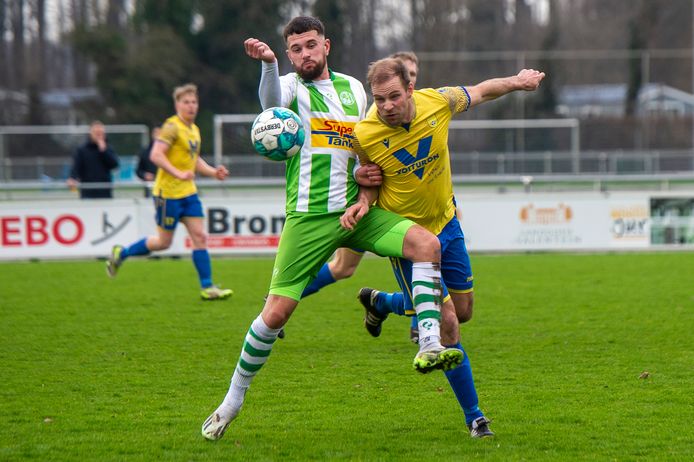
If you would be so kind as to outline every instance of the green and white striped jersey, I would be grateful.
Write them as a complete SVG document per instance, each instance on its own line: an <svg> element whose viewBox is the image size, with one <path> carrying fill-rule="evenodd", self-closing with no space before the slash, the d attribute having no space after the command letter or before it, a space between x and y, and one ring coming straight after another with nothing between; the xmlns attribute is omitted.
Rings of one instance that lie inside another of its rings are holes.
<svg viewBox="0 0 694 462"><path fill-rule="evenodd" d="M365 116L367 100L363 85L356 79L347 75L330 71L330 80L304 81L295 72L280 77L281 89L281 105L290 108L298 114L303 122L306 135L304 144L300 152L286 162L286 212L328 213L341 211L355 202L358 192L358 186L354 179L354 171L359 162L352 146L354 125Z"/></svg>

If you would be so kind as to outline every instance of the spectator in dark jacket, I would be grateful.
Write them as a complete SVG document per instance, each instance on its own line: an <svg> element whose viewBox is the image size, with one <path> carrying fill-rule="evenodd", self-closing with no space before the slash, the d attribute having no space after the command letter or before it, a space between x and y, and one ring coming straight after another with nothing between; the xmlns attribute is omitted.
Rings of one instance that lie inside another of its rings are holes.
<svg viewBox="0 0 694 462"><path fill-rule="evenodd" d="M84 199L90 198L112 198L112 182L111 171L119 166L119 160L117 154L107 143L104 125L98 121L91 122L88 141L77 149L73 159L73 164L68 183L69 187L75 187L80 184L97 183L109 183L106 187L91 188L85 187L80 188L80 197Z"/></svg>
<svg viewBox="0 0 694 462"><path fill-rule="evenodd" d="M150 160L150 153L153 145L160 132L160 127L154 127L151 132L151 139L149 145L141 150L136 171L136 175L142 180L148 183L145 187L145 197L150 197L151 193L150 187L150 183L154 181L157 170L157 166Z"/></svg>

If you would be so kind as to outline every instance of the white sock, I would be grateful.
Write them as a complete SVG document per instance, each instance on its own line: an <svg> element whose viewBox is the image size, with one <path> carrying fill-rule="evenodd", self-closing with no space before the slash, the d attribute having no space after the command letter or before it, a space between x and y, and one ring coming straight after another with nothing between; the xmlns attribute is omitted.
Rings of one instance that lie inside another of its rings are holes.
<svg viewBox="0 0 694 462"><path fill-rule="evenodd" d="M419 345L420 351L428 350L441 347L440 340L440 325L442 297L441 278L440 266L438 263L424 262L421 262L412 264L412 283L414 306L418 318L419 338Z"/></svg>

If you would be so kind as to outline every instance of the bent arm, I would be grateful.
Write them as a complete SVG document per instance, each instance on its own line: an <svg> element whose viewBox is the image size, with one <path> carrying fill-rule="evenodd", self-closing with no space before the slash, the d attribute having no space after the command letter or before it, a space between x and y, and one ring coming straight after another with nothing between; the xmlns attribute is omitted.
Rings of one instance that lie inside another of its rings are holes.
<svg viewBox="0 0 694 462"><path fill-rule="evenodd" d="M107 168L111 170L119 167L119 159L116 153L111 147L107 145L105 151L101 152L103 161L107 167Z"/></svg>
<svg viewBox="0 0 694 462"><path fill-rule="evenodd" d="M153 146L150 155L150 159L157 167L162 169L171 175L181 180L192 179L194 173L190 172L184 172L176 168L169 160L167 156L169 145L163 141L157 139Z"/></svg>
<svg viewBox="0 0 694 462"><path fill-rule="evenodd" d="M259 97L263 110L272 107L280 106L282 97L278 65L276 61L272 63L268 63L263 60L261 67L261 75L259 87Z"/></svg>
<svg viewBox="0 0 694 462"><path fill-rule="evenodd" d="M346 209L340 219L341 226L345 229L352 231L357 224L369 210L372 203L374 203L378 195L378 187L366 187L360 186L357 202Z"/></svg>
<svg viewBox="0 0 694 462"><path fill-rule="evenodd" d="M379 193L379 187L370 187L360 186L360 188L358 196L357 201L370 205L375 203L378 197Z"/></svg>
<svg viewBox="0 0 694 462"><path fill-rule="evenodd" d="M215 169L211 166L201 157L198 156L196 163L196 172L204 176L210 177L215 176Z"/></svg>

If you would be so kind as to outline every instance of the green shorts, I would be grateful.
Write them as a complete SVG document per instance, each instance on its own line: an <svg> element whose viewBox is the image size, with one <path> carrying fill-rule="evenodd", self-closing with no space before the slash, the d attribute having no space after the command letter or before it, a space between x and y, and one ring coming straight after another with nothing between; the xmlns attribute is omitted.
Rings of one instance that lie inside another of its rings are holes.
<svg viewBox="0 0 694 462"><path fill-rule="evenodd" d="M402 257L403 245L406 232L415 223L398 215L373 206L352 231L343 229L339 222L342 212L322 214L288 213L280 240L272 276L269 293L275 295L280 295L299 300L305 287L314 279L322 265L327 261L337 248L344 247L357 248L372 252L382 256Z"/></svg>

